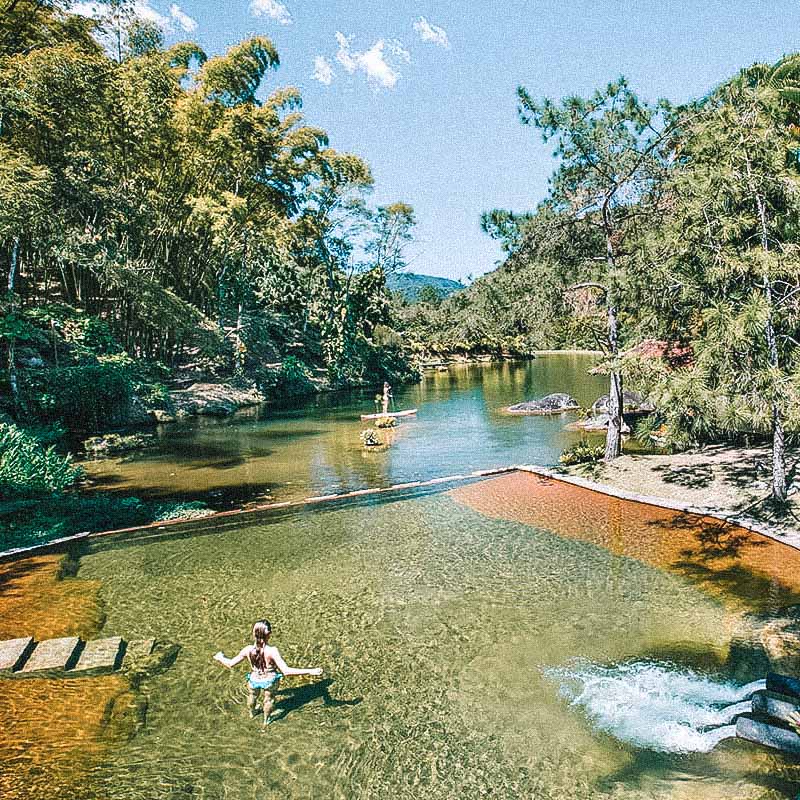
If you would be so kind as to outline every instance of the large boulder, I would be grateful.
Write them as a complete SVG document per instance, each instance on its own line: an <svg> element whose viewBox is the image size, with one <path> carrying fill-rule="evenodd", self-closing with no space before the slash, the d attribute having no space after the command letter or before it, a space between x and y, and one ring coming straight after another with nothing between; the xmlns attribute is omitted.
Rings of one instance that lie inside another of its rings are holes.
<svg viewBox="0 0 800 800"><path fill-rule="evenodd" d="M645 400L639 393L630 391L623 391L623 414L641 414L654 412L655 408L652 403ZM604 395L595 401L591 408L592 416L608 414L609 395Z"/></svg>
<svg viewBox="0 0 800 800"><path fill-rule="evenodd" d="M170 400L175 409L175 417L181 417L197 415L223 417L233 414L237 409L258 404L265 401L264 396L254 388L240 388L225 384L196 383L186 389L170 391Z"/></svg>
<svg viewBox="0 0 800 800"><path fill-rule="evenodd" d="M509 413L522 414L542 415L557 414L569 411L577 410L579 406L576 400L568 394L562 393L553 393L541 398L523 402L510 406L506 409Z"/></svg>

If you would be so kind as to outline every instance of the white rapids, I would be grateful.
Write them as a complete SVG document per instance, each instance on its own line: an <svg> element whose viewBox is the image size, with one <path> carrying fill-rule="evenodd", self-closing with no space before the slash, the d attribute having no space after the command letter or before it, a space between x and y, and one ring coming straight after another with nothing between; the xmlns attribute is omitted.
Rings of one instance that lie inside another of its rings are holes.
<svg viewBox="0 0 800 800"><path fill-rule="evenodd" d="M575 706L583 710L595 728L637 747L673 753L708 752L722 740L735 735L735 725L730 724L737 715L750 710L749 695L766 686L764 679L743 686L720 680L713 680L689 669L657 662L634 662L608 667L585 661L576 661L565 667L548 669L544 674L559 685L561 694Z"/></svg>

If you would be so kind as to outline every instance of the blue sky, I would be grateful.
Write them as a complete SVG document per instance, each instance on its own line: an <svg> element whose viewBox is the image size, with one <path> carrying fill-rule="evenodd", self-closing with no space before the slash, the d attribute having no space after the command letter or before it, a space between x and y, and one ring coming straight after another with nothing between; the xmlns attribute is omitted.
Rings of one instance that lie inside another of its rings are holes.
<svg viewBox="0 0 800 800"><path fill-rule="evenodd" d="M492 270L502 255L499 246L480 231L480 214L489 208L531 209L545 196L554 161L535 130L521 126L516 115L515 89L522 83L533 95L559 98L572 93L587 94L623 73L644 98L683 101L703 94L741 67L756 61L774 61L784 53L800 49L800 2L796 0L528 0L443 2L439 0L237 0L222 3L209 0L137 0L145 14L159 15L168 28L168 41L192 37L212 56L252 33L269 36L281 55L281 68L267 79L269 87L292 84L301 88L307 120L328 130L332 147L360 155L370 164L375 180L374 203L405 201L415 207L418 223L410 270L458 279Z"/></svg>

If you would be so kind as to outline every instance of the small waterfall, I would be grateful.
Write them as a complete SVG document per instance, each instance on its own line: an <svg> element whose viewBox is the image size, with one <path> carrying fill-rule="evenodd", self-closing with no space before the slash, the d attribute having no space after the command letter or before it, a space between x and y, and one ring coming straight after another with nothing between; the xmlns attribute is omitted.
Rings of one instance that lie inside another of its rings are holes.
<svg viewBox="0 0 800 800"><path fill-rule="evenodd" d="M732 704L719 710L720 719L720 723L727 723L732 721L738 715L752 711L752 703L748 700Z"/></svg>
<svg viewBox="0 0 800 800"><path fill-rule="evenodd" d="M735 726L729 724L735 716L750 710L750 703L744 701L754 692L765 687L765 681L761 680L740 686L730 682L714 680L688 669L668 664L649 662L636 662L607 667L579 660L566 667L547 670L545 675L558 684L562 695L584 711L595 728L638 747L674 753L708 752L721 740L735 735Z"/></svg>

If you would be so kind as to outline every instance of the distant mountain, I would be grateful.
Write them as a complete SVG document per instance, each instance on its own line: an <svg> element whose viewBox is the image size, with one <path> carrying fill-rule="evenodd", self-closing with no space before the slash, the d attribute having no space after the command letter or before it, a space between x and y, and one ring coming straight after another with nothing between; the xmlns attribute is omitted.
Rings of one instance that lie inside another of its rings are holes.
<svg viewBox="0 0 800 800"><path fill-rule="evenodd" d="M413 302L417 301L419 293L423 288L429 286L434 288L442 299L466 287L460 282L440 277L404 272L390 275L387 280L387 286L392 291L401 293L408 301Z"/></svg>

